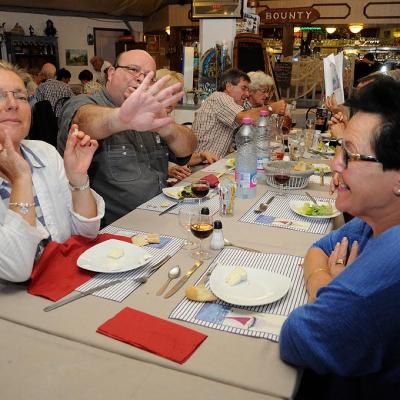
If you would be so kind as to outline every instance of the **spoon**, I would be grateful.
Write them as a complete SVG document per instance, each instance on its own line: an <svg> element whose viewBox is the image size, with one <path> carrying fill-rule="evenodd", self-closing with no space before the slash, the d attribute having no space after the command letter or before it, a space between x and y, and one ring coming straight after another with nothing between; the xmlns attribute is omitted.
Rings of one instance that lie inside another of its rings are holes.
<svg viewBox="0 0 400 400"><path fill-rule="evenodd" d="M247 247L238 245L233 243L227 239L225 238L224 237L224 242L225 246L229 246L238 248L249 251L261 253L261 251L259 250Z"/></svg>
<svg viewBox="0 0 400 400"><path fill-rule="evenodd" d="M156 293L157 297L158 296L162 295L168 286L171 281L179 277L181 272L179 265L176 265L169 270L168 274L168 278L167 280Z"/></svg>
<svg viewBox="0 0 400 400"><path fill-rule="evenodd" d="M253 211L258 214L259 214L267 210L268 206L268 204L264 203L260 203L259 207Z"/></svg>

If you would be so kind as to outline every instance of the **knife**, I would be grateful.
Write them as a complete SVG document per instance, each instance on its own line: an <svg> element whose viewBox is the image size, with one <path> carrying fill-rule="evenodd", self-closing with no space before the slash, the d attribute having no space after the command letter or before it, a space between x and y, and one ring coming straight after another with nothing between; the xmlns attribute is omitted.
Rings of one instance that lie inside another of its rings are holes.
<svg viewBox="0 0 400 400"><path fill-rule="evenodd" d="M276 195L271 196L265 203L267 205L268 205L274 200L275 196Z"/></svg>
<svg viewBox="0 0 400 400"><path fill-rule="evenodd" d="M160 216L168 212L176 207L182 203L183 199L181 200L179 200L175 203L165 209L161 212L159 213L159 217Z"/></svg>
<svg viewBox="0 0 400 400"><path fill-rule="evenodd" d="M134 279L125 278L111 281L104 284L98 285L94 287L83 292L77 292L56 302L42 309L46 312L50 311L69 303L96 292L107 288L119 283L126 281L130 281L135 282L135 281L142 282L143 277L139 277ZM153 272L158 269L164 264L173 256L168 255L163 258L150 269L147 277Z"/></svg>
<svg viewBox="0 0 400 400"><path fill-rule="evenodd" d="M171 288L164 296L164 298L168 298L172 296L174 294L187 282L190 277L203 263L204 262L199 260L197 261L196 261L192 268Z"/></svg>

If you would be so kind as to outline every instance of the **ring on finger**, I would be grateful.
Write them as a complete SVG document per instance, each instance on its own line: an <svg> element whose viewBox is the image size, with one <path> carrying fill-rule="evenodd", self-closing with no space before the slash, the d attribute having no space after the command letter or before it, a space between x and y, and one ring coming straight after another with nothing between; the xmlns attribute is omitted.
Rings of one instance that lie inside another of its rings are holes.
<svg viewBox="0 0 400 400"><path fill-rule="evenodd" d="M341 258L340 258L336 260L335 264L345 265L344 264L344 260Z"/></svg>

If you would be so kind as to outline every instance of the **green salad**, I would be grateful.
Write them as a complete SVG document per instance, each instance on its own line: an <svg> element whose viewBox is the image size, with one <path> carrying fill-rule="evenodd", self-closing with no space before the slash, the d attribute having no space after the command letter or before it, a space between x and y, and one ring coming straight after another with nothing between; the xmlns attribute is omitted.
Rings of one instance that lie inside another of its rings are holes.
<svg viewBox="0 0 400 400"><path fill-rule="evenodd" d="M232 158L228 159L226 161L226 166L229 168L234 168L236 165L236 159Z"/></svg>
<svg viewBox="0 0 400 400"><path fill-rule="evenodd" d="M299 208L300 213L311 216L325 216L332 215L334 212L333 208L331 204L323 204L317 205L312 203L306 202L305 202L302 207Z"/></svg>
<svg viewBox="0 0 400 400"><path fill-rule="evenodd" d="M193 193L190 185L188 185L183 188L181 192L178 193L178 195L179 199L186 198L192 198L196 197Z"/></svg>
<svg viewBox="0 0 400 400"><path fill-rule="evenodd" d="M329 153L334 153L335 151L335 147L333 146L327 146L323 143L318 143L316 150L320 152Z"/></svg>

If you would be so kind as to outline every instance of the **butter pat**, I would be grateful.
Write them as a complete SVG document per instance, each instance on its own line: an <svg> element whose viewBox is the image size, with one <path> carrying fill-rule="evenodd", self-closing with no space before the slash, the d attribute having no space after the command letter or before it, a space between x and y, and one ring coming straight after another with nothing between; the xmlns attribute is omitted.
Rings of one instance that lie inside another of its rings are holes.
<svg viewBox="0 0 400 400"><path fill-rule="evenodd" d="M157 233L148 233L147 236L147 240L149 244L159 244L160 242L160 235Z"/></svg>
<svg viewBox="0 0 400 400"><path fill-rule="evenodd" d="M225 279L225 281L228 285L233 286L237 285L238 284L243 281L247 281L247 274L246 270L242 267L239 266L229 273Z"/></svg>
<svg viewBox="0 0 400 400"><path fill-rule="evenodd" d="M124 256L124 250L120 248L113 248L107 253L107 257L114 259L118 259Z"/></svg>

